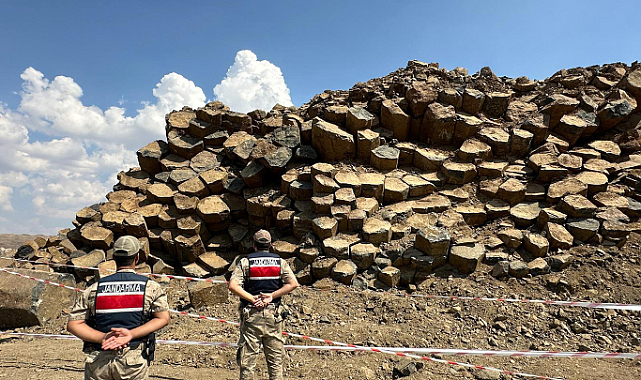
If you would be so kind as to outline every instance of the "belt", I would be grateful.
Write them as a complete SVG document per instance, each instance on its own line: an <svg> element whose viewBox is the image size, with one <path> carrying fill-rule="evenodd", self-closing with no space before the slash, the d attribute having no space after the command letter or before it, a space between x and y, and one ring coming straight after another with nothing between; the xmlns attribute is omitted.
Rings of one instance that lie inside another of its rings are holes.
<svg viewBox="0 0 641 380"><path fill-rule="evenodd" d="M88 351L92 351L111 352L118 353L122 350L103 350L101 344L90 342L84 342L83 351L87 352ZM141 341L136 341L134 342L130 342L128 346L126 347L131 350L135 350L142 346L143 342Z"/></svg>

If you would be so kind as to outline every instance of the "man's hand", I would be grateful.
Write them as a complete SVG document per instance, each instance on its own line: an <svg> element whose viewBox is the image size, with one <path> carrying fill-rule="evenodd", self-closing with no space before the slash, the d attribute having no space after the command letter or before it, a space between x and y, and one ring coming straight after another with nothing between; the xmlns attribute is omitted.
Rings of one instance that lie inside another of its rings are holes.
<svg viewBox="0 0 641 380"><path fill-rule="evenodd" d="M105 333L102 339L101 345L102 344L106 344L104 343L119 335L116 332L112 331L111 331L109 333Z"/></svg>
<svg viewBox="0 0 641 380"><path fill-rule="evenodd" d="M260 299L262 300L265 305L265 306L269 304L273 301L273 298L272 293L267 294L263 293L260 294Z"/></svg>
<svg viewBox="0 0 641 380"><path fill-rule="evenodd" d="M125 348L129 343L133 337L131 331L125 328L111 328L112 331L106 334L103 340L102 345L102 350L115 350Z"/></svg>
<svg viewBox="0 0 641 380"><path fill-rule="evenodd" d="M254 296L253 299L253 306L257 308L262 308L266 306L267 305L260 296Z"/></svg>

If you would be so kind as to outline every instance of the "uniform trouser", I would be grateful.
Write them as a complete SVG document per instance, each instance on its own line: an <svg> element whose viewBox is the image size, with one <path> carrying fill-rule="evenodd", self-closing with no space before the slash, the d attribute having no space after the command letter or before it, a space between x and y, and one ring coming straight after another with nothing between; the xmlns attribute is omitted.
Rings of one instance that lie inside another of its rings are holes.
<svg viewBox="0 0 641 380"><path fill-rule="evenodd" d="M94 351L90 352L85 361L85 380L148 380L148 364L147 359L143 358L141 346L135 349L126 348L122 350Z"/></svg>
<svg viewBox="0 0 641 380"><path fill-rule="evenodd" d="M278 308L270 304L267 308L259 309L252 307L248 307L242 310L241 315L240 335L238 344L237 361L240 368L240 380L253 380L257 357L262 343L265 355L269 377L270 380L283 380L284 339L282 333L282 318L278 312Z"/></svg>

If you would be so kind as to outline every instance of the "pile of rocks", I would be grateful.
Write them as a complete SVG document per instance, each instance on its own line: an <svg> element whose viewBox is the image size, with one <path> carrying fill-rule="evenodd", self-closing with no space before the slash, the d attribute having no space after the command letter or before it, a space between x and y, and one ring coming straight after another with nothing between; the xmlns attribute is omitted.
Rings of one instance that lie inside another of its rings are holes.
<svg viewBox="0 0 641 380"><path fill-rule="evenodd" d="M499 78L487 67L470 77L465 69L444 70L435 65L411 60L406 67L381 78L357 84L348 91L325 91L300 108L276 106L269 112L236 113L217 101L196 110L185 108L166 115L166 141L155 141L137 151L140 167L121 173L106 202L84 208L77 213L74 227L48 239L37 239L17 250L16 257L114 269L111 247L118 236L131 233L143 242L141 270L204 277L228 274L238 256L251 251L251 233L259 228L269 229L275 238L273 251L288 259L302 285L329 278L345 284L380 286L409 286L422 282L438 269L471 274L482 262L492 265L495 277L537 275L564 268L573 258L564 251L575 244L621 245L631 232L641 230L641 140L640 135L641 65L613 64L560 71L544 81ZM76 276L88 282L104 274L77 269Z"/></svg>

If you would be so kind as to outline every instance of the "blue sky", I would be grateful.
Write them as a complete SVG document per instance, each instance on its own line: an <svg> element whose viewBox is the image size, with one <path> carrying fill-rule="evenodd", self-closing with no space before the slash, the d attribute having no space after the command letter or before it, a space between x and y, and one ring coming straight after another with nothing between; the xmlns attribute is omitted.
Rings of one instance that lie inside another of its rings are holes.
<svg viewBox="0 0 641 380"><path fill-rule="evenodd" d="M202 87L211 98L211 89L224 75L238 50L248 49L280 67L291 90L294 103L298 106L323 89L349 88L355 82L383 75L405 64L410 59L439 62L444 67L464 66L473 72L488 64L498 75L515 76L525 75L541 79L562 68L617 61L630 62L640 58L641 34L637 26L641 4L637 1L342 1L221 1L217 2L173 1L113 1L91 2L57 1L4 1L0 16L4 56L0 63L0 99L11 105L20 101L12 92L20 88L19 73L31 65L48 76L65 75L73 77L85 89L84 102L106 108L123 96L129 101L151 100L149 89L166 73L176 71Z"/></svg>
<svg viewBox="0 0 641 380"><path fill-rule="evenodd" d="M0 190L0 201L11 203L0 205L0 232L50 232L69 225L74 207L85 205L110 185L117 171L135 161L133 142L142 143L154 136L146 127L162 131L162 125L149 126L167 107L190 102L194 105L216 98L212 89L223 80L240 50L251 50L267 70L280 69L293 103L299 106L324 89L347 89L357 82L385 75L413 59L439 63L450 70L459 65L473 73L489 65L498 76L545 78L559 69L620 61L630 63L641 57L641 32L638 27L641 2L635 1L366 1L221 1L217 2L173 1L3 1L0 5L0 31L2 51L0 62L0 121L16 135L17 157L48 153L25 167L0 162L0 185L12 190ZM35 105L51 102L57 88L77 104L73 107L82 116L63 118L72 112L64 107L33 115ZM96 114L119 106L127 120L95 119ZM129 129L105 144L104 131L115 126ZM78 168L70 163L81 155L83 179L71 175ZM62 196L65 190L77 187L76 204ZM136 120L144 101L154 106ZM88 131L97 122L105 124L102 132ZM43 176L42 170L54 172L58 178ZM119 143L118 138L132 140L132 144ZM153 88L166 95L153 96ZM42 88L53 90L40 97ZM94 197L78 196L85 190ZM57 75L69 78L55 82ZM58 119L53 120L50 114L57 112ZM54 210L42 207L50 202ZM25 82L33 87L25 91Z"/></svg>

